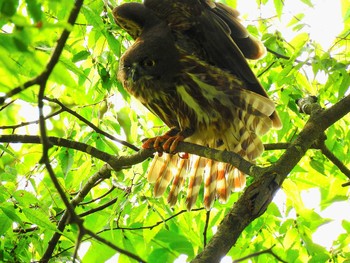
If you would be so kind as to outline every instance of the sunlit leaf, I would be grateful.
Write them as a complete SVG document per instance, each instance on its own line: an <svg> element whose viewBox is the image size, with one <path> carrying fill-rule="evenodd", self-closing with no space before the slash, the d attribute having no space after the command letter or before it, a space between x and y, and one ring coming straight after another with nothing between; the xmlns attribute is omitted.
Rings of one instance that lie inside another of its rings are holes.
<svg viewBox="0 0 350 263"><path fill-rule="evenodd" d="M49 221L46 214L39 210L27 208L23 208L22 210L27 219L33 224L35 224L46 229L54 231L58 231L56 227L53 223Z"/></svg>

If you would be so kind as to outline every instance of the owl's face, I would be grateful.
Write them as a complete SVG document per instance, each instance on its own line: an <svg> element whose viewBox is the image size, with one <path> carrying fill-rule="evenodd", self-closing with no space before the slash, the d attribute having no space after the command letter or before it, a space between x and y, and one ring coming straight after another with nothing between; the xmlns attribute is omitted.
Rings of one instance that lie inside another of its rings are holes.
<svg viewBox="0 0 350 263"><path fill-rule="evenodd" d="M170 81L175 77L177 72L180 73L179 60L179 54L171 37L166 34L160 34L153 30L146 33L136 40L132 47L131 46L121 58L119 66L118 79L124 83L125 81L135 83L139 81L145 81L149 80L156 81Z"/></svg>

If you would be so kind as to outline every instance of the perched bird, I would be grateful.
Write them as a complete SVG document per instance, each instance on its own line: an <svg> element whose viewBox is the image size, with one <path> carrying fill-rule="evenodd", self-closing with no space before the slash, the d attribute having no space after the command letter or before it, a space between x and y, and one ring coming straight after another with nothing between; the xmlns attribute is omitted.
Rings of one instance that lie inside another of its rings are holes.
<svg viewBox="0 0 350 263"><path fill-rule="evenodd" d="M221 150L229 150L237 153L251 162L263 152L263 146L258 136L264 134L272 127L280 128L281 123L273 104L249 67L244 57L256 58L261 56L262 46L257 40L251 38L237 19L237 12L221 4L217 4L207 0L164 0L146 0L144 4L130 3L119 6L113 10L115 21L135 39L135 43L120 58L118 77L125 89L162 120L170 129L166 134L150 139L144 143L144 148L155 147L158 151L167 150L171 153L156 154L148 170L148 180L154 184L155 197L162 195L170 183L168 201L171 205L175 204L182 186L187 186L187 210L192 208L198 196L203 179L204 181L204 206L209 210L217 196L223 202L227 201L231 191L245 187L245 175L232 165L193 155L185 155L173 154L179 141L185 141Z"/></svg>

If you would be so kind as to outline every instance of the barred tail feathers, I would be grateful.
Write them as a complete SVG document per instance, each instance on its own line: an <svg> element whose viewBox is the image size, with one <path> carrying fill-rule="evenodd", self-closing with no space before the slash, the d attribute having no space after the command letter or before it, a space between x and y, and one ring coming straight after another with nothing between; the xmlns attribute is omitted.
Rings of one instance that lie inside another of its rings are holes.
<svg viewBox="0 0 350 263"><path fill-rule="evenodd" d="M178 196L179 193L183 184L185 176L187 171L186 166L188 166L188 159L180 158L179 159L176 172L174 175L174 177L169 194L167 200L170 205L170 206L174 206L176 204Z"/></svg>
<svg viewBox="0 0 350 263"><path fill-rule="evenodd" d="M215 165L216 162L210 159L207 159L206 166L204 170L204 176L203 174L204 180L204 205L207 210L211 208L216 196L217 179L218 167L219 166Z"/></svg>
<svg viewBox="0 0 350 263"><path fill-rule="evenodd" d="M204 181L203 199L204 207L208 210L211 208L214 201L217 197L222 202L227 202L231 192L241 190L245 185L245 175L229 164L215 161L202 157L194 155L189 155L188 159L184 159L176 155L172 155L163 153L163 156L155 155L148 172L148 181L154 184L154 196L159 198L170 184L170 190L167 200L171 207L177 203L178 196L184 184L186 185L186 206L188 210L192 209L198 197L203 179Z"/></svg>
<svg viewBox="0 0 350 263"><path fill-rule="evenodd" d="M172 155L164 153L163 156L156 155L153 160L154 163L151 164L151 169L148 174L148 178L149 182L153 182L155 183L154 188L154 193L155 197L158 197L162 195L166 189L173 176L173 170L176 169L175 163L176 161L172 156Z"/></svg>
<svg viewBox="0 0 350 263"><path fill-rule="evenodd" d="M191 155L189 157L190 159L190 163L189 180L187 192L186 202L186 206L188 210L191 210L195 203L199 193L201 184L202 181L206 163L205 165L207 159L196 155Z"/></svg>

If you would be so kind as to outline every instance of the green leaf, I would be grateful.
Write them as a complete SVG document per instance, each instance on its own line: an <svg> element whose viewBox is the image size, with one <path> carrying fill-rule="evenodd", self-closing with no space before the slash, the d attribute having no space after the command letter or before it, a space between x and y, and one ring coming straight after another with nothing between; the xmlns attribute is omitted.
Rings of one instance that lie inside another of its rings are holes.
<svg viewBox="0 0 350 263"><path fill-rule="evenodd" d="M314 6L311 0L301 0L301 1L310 7L314 7Z"/></svg>
<svg viewBox="0 0 350 263"><path fill-rule="evenodd" d="M87 50L83 50L79 52L74 54L73 57L72 62L74 63L85 60L89 57L91 56L90 52L86 51Z"/></svg>
<svg viewBox="0 0 350 263"><path fill-rule="evenodd" d="M5 215L13 222L17 222L18 223L23 227L24 227L24 225L20 217L18 216L14 207L10 205L6 205L8 206L0 206L0 208Z"/></svg>
<svg viewBox="0 0 350 263"><path fill-rule="evenodd" d="M344 220L342 220L342 226L349 234L350 232L350 221Z"/></svg>
<svg viewBox="0 0 350 263"><path fill-rule="evenodd" d="M60 61L70 72L74 73L77 77L81 78L88 79L88 78L84 71L76 66L73 62L67 59L61 58Z"/></svg>
<svg viewBox="0 0 350 263"><path fill-rule="evenodd" d="M172 262L173 257L171 257L168 250L163 248L159 248L161 249L154 249L150 254L147 260L147 262Z"/></svg>
<svg viewBox="0 0 350 263"><path fill-rule="evenodd" d="M120 56L121 52L121 46L120 41L117 40L110 32L106 30L106 31L103 32L106 38L110 48L115 55Z"/></svg>
<svg viewBox="0 0 350 263"><path fill-rule="evenodd" d="M311 260L307 261L310 263L316 263L323 262L327 262L330 258L329 254L325 252L321 253L320 253L312 256Z"/></svg>
<svg viewBox="0 0 350 263"><path fill-rule="evenodd" d="M282 12L284 6L284 2L281 0L274 0L274 4L276 12L278 17L281 18Z"/></svg>
<svg viewBox="0 0 350 263"><path fill-rule="evenodd" d="M0 13L3 15L10 17L14 15L15 14L19 4L19 1L17 0L4 0L0 1Z"/></svg>
<svg viewBox="0 0 350 263"><path fill-rule="evenodd" d="M0 228L0 235L2 235L3 236L7 231L8 230L11 228L13 222L14 221L10 219L6 214L2 213L0 213L0 223L1 221Z"/></svg>
<svg viewBox="0 0 350 263"><path fill-rule="evenodd" d="M19 190L15 192L14 191L13 196L20 205L24 207L27 207L31 205L37 205L39 202L39 200L31 193L27 191L23 190Z"/></svg>
<svg viewBox="0 0 350 263"><path fill-rule="evenodd" d="M342 80L340 84L339 85L339 98L343 98L344 95L349 92L350 88L350 77L348 73L344 70L342 70Z"/></svg>
<svg viewBox="0 0 350 263"><path fill-rule="evenodd" d="M313 168L320 173L323 174L325 173L324 162L319 161L317 160L311 159L310 162L311 167Z"/></svg>
<svg viewBox="0 0 350 263"><path fill-rule="evenodd" d="M15 157L15 155L8 147L4 147L1 143L0 145L0 150L5 152L9 154L14 157Z"/></svg>
<svg viewBox="0 0 350 263"><path fill-rule="evenodd" d="M64 175L68 175L67 174L71 169L72 166L74 162L74 149L62 148L58 156L60 161L62 171Z"/></svg>
<svg viewBox="0 0 350 263"><path fill-rule="evenodd" d="M61 232L56 229L56 225L49 221L48 216L48 215L43 212L42 211L37 209L23 208L22 210L27 219L33 224L35 224L42 228L56 232Z"/></svg>
<svg viewBox="0 0 350 263"><path fill-rule="evenodd" d="M43 13L41 7L42 9L41 3L36 1L37 0L25 0L26 4L27 4L27 8L29 13L36 23L37 22L42 21L42 17Z"/></svg>

